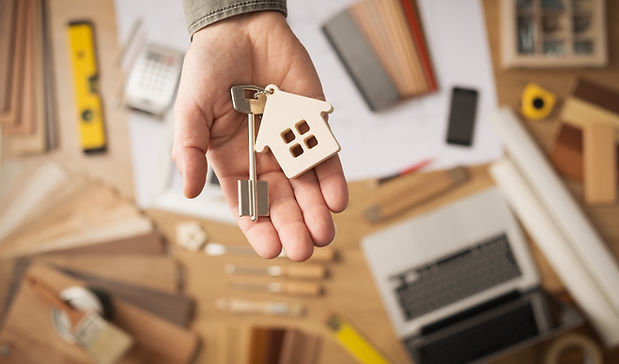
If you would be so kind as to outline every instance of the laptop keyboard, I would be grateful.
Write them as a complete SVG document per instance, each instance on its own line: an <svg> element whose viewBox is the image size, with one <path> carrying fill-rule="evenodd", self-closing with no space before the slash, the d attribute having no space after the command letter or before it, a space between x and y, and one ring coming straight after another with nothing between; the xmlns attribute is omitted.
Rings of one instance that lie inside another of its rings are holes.
<svg viewBox="0 0 619 364"><path fill-rule="evenodd" d="M411 320L445 306L520 276L521 272L518 266L505 234L498 236L483 242L473 247L456 253L441 259L431 264L409 270L390 278L394 282L395 292L406 319Z"/></svg>
<svg viewBox="0 0 619 364"><path fill-rule="evenodd" d="M482 314L471 320L462 327L445 328L442 332L424 338L414 337L404 341L415 362L422 364L468 363L482 358L532 338L540 333L535 320L535 310L531 302L523 302L514 306L498 315L493 314L490 310L486 315Z"/></svg>

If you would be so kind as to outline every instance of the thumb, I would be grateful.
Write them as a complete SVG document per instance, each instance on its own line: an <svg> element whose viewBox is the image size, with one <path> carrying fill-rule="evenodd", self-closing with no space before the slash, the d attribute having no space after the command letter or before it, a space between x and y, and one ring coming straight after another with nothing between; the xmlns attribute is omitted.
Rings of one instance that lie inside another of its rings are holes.
<svg viewBox="0 0 619 364"><path fill-rule="evenodd" d="M205 119L204 114L198 105L194 104L187 104L178 98L175 108L174 142L173 143L172 153L173 159L182 176L184 195L189 198L197 197L201 192L205 183L208 168L206 156L208 148L210 136L210 132L208 128L209 123Z"/></svg>

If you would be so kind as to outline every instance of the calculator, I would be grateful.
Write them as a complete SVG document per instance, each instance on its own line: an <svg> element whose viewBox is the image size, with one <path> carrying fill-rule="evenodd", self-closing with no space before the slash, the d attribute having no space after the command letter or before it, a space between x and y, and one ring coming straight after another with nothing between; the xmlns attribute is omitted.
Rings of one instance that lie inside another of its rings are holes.
<svg viewBox="0 0 619 364"><path fill-rule="evenodd" d="M171 104L174 98L182 66L183 53L172 49L151 43L148 43L140 54L128 78L125 91L125 103L128 107L157 116L162 116L167 110Z"/></svg>

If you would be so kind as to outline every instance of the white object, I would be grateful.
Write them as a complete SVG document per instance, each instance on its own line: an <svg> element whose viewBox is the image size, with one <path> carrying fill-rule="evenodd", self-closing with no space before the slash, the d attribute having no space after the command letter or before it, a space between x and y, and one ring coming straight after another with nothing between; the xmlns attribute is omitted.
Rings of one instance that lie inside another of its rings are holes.
<svg viewBox="0 0 619 364"><path fill-rule="evenodd" d="M294 178L317 165L340 151L340 147L323 116L333 111L333 106L324 101L282 91L276 85L268 85L265 89L272 93L267 93L267 99L255 145L256 152L262 152L269 147L287 177Z"/></svg>
<svg viewBox="0 0 619 364"><path fill-rule="evenodd" d="M619 314L619 267L612 254L588 220L548 161L526 131L512 111L508 108L501 108L491 118L492 122L501 138L511 158L518 169L559 229L584 266L591 275L617 314Z"/></svg>
<svg viewBox="0 0 619 364"><path fill-rule="evenodd" d="M177 224L176 229L177 243L188 250L194 252L201 250L208 240L208 236L206 232L198 222L192 221Z"/></svg>
<svg viewBox="0 0 619 364"><path fill-rule="evenodd" d="M571 295L598 331L607 346L611 347L619 343L619 317L605 298L600 289L577 255L567 242L565 237L522 176L511 161L503 160L493 164L490 170L491 175L497 183L503 194L527 230L559 276Z"/></svg>
<svg viewBox="0 0 619 364"><path fill-rule="evenodd" d="M603 364L604 362L602 353L598 345L590 338L581 334L571 333L572 334L563 335L553 341L544 356L543 364L560 364L565 361L563 354L568 350L578 349L582 354L584 360L583 362L587 364Z"/></svg>
<svg viewBox="0 0 619 364"><path fill-rule="evenodd" d="M163 46L150 43L143 49L131 71L127 82L125 94L125 103L129 107L155 115L160 116L168 109L174 99L181 70L183 57L182 53Z"/></svg>
<svg viewBox="0 0 619 364"><path fill-rule="evenodd" d="M524 291L539 285L539 277L522 232L507 207L497 188L491 188L472 196L464 198L432 212L403 222L363 238L362 247L388 313L397 333L402 337L407 337L412 334L419 334L423 326L515 290ZM489 238L505 233L521 273L516 277L417 317L407 321L397 297L391 278L413 268L425 266L468 248L472 247Z"/></svg>

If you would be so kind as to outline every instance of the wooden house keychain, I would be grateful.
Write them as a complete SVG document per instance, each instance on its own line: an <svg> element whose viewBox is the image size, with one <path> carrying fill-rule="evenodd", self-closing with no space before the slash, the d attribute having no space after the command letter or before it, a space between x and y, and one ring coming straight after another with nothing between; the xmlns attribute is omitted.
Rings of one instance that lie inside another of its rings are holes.
<svg viewBox="0 0 619 364"><path fill-rule="evenodd" d="M332 105L324 101L282 91L277 86L270 84L264 89L251 85L238 85L231 88L233 106L237 111L248 114L249 170L249 181L238 180L239 216L250 216L253 221L257 221L258 216L268 216L268 190L267 181L257 181L255 152L263 152L268 147L272 152L287 178L294 178L311 169L340 151L340 147L323 116L333 111ZM257 137L255 135L255 115L263 114Z"/></svg>

